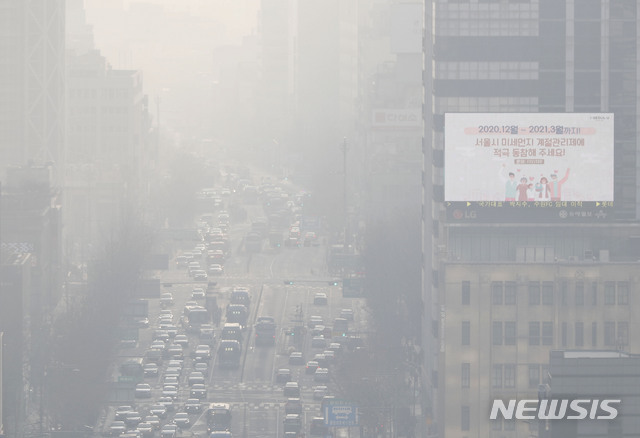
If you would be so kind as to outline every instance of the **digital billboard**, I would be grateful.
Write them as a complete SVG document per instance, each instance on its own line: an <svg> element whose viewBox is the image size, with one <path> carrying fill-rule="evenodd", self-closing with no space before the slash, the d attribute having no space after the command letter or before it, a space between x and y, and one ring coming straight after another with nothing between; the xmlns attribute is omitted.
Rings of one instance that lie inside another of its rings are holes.
<svg viewBox="0 0 640 438"><path fill-rule="evenodd" d="M444 141L445 168L444 199L447 206L486 208L504 207L529 210L524 214L516 214L513 218L525 218L535 209L572 208L612 208L614 198L614 116L610 113L446 113L445 118ZM559 218L564 219L574 215L564 211Z"/></svg>

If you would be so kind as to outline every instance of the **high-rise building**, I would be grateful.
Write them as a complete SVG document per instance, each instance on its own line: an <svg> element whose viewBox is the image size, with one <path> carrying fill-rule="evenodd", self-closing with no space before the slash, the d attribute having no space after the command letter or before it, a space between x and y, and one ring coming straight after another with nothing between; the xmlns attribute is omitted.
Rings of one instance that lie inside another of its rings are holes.
<svg viewBox="0 0 640 438"><path fill-rule="evenodd" d="M2 0L0 4L0 86L0 161L2 165L1 174L4 180L6 166L20 166L30 164L40 165L54 163L54 177L57 182L61 175L60 166L63 155L64 123L64 35L65 2L61 0L44 1Z"/></svg>
<svg viewBox="0 0 640 438"><path fill-rule="evenodd" d="M425 9L424 106L423 298L426 306L423 328L423 382L427 388L427 422L430 435L445 438L529 436L529 423L489 421L489 406L495 398L528 398L545 379L550 349L609 349L639 353L638 327L632 316L640 307L634 296L640 286L638 240L640 234L639 171L637 166L638 132L638 3L634 0L495 0L427 0ZM517 174L518 188L511 193L499 175Z"/></svg>
<svg viewBox="0 0 640 438"><path fill-rule="evenodd" d="M138 71L113 69L98 51L92 51L79 55L69 57L68 72L68 135L66 161L65 208L65 242L75 262L85 262L92 253L92 248L99 248L105 238L105 231L121 225L126 207L137 206L144 197L143 177L152 157L149 150L149 123L147 98L142 89L142 74Z"/></svg>

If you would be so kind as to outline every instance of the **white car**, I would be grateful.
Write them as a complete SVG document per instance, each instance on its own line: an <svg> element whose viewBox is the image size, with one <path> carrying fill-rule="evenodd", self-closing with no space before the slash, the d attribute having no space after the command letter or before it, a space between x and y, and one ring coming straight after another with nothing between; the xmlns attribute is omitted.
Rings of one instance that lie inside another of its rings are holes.
<svg viewBox="0 0 640 438"><path fill-rule="evenodd" d="M203 288L197 287L192 290L192 299L196 300L197 299L201 299L205 298L205 291Z"/></svg>
<svg viewBox="0 0 640 438"><path fill-rule="evenodd" d="M135 389L134 396L137 398L150 398L151 396L151 385L144 383L139 383L141 384L137 384Z"/></svg>

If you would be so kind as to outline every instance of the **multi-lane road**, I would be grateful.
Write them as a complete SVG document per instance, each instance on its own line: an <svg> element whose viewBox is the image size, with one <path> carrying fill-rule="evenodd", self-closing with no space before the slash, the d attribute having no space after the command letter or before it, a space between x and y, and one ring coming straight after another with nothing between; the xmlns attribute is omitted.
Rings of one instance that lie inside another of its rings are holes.
<svg viewBox="0 0 640 438"><path fill-rule="evenodd" d="M276 381L276 374L280 368L291 369L291 380L299 382L301 392L303 433L310 437L311 418L322 415L320 398L313 396L314 387L324 385L328 387L328 394L332 394L332 365L328 366L330 377L328 384L316 381L313 374L305 372L305 365L293 365L289 363L289 354L294 350L302 352L305 362L328 348L332 339L327 339L326 347L311 347L310 316L320 316L329 328L343 309L353 309L354 321L350 323L350 330L356 331L363 330L366 323L366 312L360 299L343 298L340 286L330 285L326 267L327 244L321 233L313 244L307 246L271 248L266 238L261 252L247 253L242 244L244 236L250 231L252 220L265 215L260 204L247 205L248 217L246 221L230 224L228 233L233 251L224 264L224 275L208 278L218 284L212 292L223 312L222 320L216 330L217 341L225 321L224 310L229 303L231 289L236 286L249 287L251 298L248 323L244 333L242 354L239 369L224 369L219 366L215 344L206 377L207 396L201 413L190 414L190 427L179 431L178 436L207 436L206 405L212 402L230 403L233 414L231 431L234 437L284 437L283 423L287 398L283 392L283 383ZM176 265L175 258L193 247L198 242L181 242L168 270L157 273L165 287L162 292L172 292L174 299L172 310L179 335L184 333L179 322L186 302L192 300L193 287L206 287L207 282L196 282L188 274L186 268ZM169 412L163 423L170 423L175 413L182 411L191 390L186 380L194 365L190 353L199 342L197 334L188 334L189 345L184 352L184 360L173 412ZM149 328L140 329L138 346L134 349L122 349L116 365L133 356L142 356L151 343L161 309L160 301L152 298L149 302ZM275 346L255 346L253 326L258 316L272 316L277 324ZM133 400L133 408L144 417L151 405L157 403L162 394L165 365L161 365L158 377L146 377L144 382L152 385L152 398ZM102 431L107 433L114 416L116 405L108 408ZM327 294L327 304L314 304L314 296L320 292ZM293 334L295 325L303 327ZM204 305L204 299L199 299L198 303ZM351 435L357 436L355 429Z"/></svg>

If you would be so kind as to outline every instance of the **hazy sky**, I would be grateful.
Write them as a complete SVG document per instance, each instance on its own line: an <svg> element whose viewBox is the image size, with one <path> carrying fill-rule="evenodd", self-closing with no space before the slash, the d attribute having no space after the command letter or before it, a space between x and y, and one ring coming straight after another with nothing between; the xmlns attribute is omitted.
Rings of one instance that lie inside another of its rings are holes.
<svg viewBox="0 0 640 438"><path fill-rule="evenodd" d="M201 112L193 112L195 108L208 105L213 80L213 54L216 47L241 44L243 37L256 33L257 17L260 0L85 0L86 20L93 28L96 48L101 51L113 68L139 70L143 71L144 91L150 98L150 110L155 116L157 99L162 101L161 111L165 122L172 122L183 127L195 122L194 118L202 117Z"/></svg>

